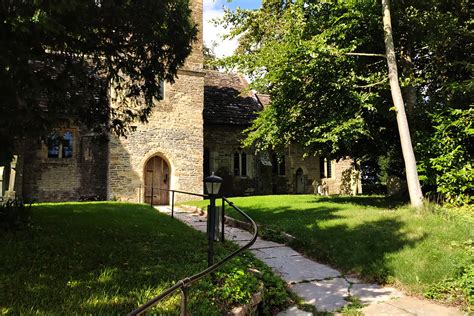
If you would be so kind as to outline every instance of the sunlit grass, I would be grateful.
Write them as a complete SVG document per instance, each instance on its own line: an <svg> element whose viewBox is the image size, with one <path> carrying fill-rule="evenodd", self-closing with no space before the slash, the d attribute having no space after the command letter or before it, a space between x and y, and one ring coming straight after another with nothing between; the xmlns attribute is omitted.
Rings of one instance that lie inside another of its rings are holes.
<svg viewBox="0 0 474 316"><path fill-rule="evenodd" d="M177 281L204 269L207 265L207 240L204 234L145 205L102 202L98 203L77 203L43 204L33 206L31 226L17 231L0 232L0 314L67 315L71 314L114 315L125 314L157 295ZM191 286L189 310L196 315L219 315L231 306L217 294L209 277L208 278ZM179 295L175 295L160 303L155 309L155 313L174 315L179 313ZM225 270L236 269L244 272L250 266L263 267L251 256L245 255L239 260L233 260ZM224 256L236 247L231 244L216 244L216 256ZM279 294L288 299L286 291L283 287ZM258 282L246 278L245 282ZM226 278L226 273L222 273L220 278ZM282 283L276 279L274 284Z"/></svg>
<svg viewBox="0 0 474 316"><path fill-rule="evenodd" d="M278 195L232 198L231 200L249 214L261 227L262 234L265 238L281 241L281 232L285 232L297 238L290 245L308 256L332 265L349 274L356 274L368 281L376 281L382 283L394 283L413 293L422 293L432 285L456 274L459 262L469 261L468 254L460 246L465 241L474 239L474 220L447 214L445 209L434 212L426 210L416 211L400 202L380 197L325 197L310 195ZM185 203L204 207L208 201L194 201ZM235 213L229 209L229 215L237 217Z"/></svg>

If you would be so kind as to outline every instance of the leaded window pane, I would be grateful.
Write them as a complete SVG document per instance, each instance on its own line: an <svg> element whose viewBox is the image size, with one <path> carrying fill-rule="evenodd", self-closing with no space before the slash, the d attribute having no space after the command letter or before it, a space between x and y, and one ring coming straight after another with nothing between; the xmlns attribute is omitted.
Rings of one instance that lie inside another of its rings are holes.
<svg viewBox="0 0 474 316"><path fill-rule="evenodd" d="M241 176L246 177L247 175L247 157L246 153L242 153L241 156Z"/></svg>
<svg viewBox="0 0 474 316"><path fill-rule="evenodd" d="M60 146L60 138L58 134L57 133L53 133L49 135L47 140L48 152L48 158L59 158Z"/></svg>
<svg viewBox="0 0 474 316"><path fill-rule="evenodd" d="M234 153L234 159L233 157L234 163L234 176L239 176L240 174L240 164L239 153Z"/></svg>
<svg viewBox="0 0 474 316"><path fill-rule="evenodd" d="M68 131L64 133L63 138L62 154L62 158L71 158L73 153L73 136L71 132L69 131Z"/></svg>

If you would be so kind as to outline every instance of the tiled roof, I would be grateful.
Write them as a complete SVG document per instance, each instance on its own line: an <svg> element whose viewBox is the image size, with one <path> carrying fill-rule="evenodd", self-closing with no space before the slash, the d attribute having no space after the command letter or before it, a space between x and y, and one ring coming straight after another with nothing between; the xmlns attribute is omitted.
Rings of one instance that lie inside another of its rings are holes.
<svg viewBox="0 0 474 316"><path fill-rule="evenodd" d="M262 105L251 91L244 93L242 92L247 88L248 84L245 79L235 74L223 73L215 71L207 71L205 76L204 93L204 124L211 124L234 125L249 125L253 119L257 118L257 113L263 109Z"/></svg>

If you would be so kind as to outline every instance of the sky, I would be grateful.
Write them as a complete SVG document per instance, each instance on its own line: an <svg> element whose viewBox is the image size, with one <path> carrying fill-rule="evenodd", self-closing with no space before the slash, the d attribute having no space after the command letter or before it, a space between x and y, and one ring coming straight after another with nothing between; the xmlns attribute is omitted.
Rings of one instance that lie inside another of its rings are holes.
<svg viewBox="0 0 474 316"><path fill-rule="evenodd" d="M203 0L204 12L204 31L203 29L204 42L206 46L212 48L216 43L216 45L213 49L217 57L230 56L237 46L237 40L222 40L221 35L226 33L226 30L221 26L216 26L210 21L223 16L223 6L227 7L233 10L238 7L246 9L255 9L261 6L261 0L233 0L229 2L226 0Z"/></svg>

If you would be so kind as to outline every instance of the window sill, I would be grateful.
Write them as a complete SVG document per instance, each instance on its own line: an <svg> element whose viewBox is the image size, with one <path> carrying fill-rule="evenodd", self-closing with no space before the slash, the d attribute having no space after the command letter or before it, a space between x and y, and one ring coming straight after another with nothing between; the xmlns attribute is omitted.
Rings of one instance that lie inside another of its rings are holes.
<svg viewBox="0 0 474 316"><path fill-rule="evenodd" d="M44 158L42 159L42 163L55 164L70 164L74 162L75 162L74 156L69 158Z"/></svg>

